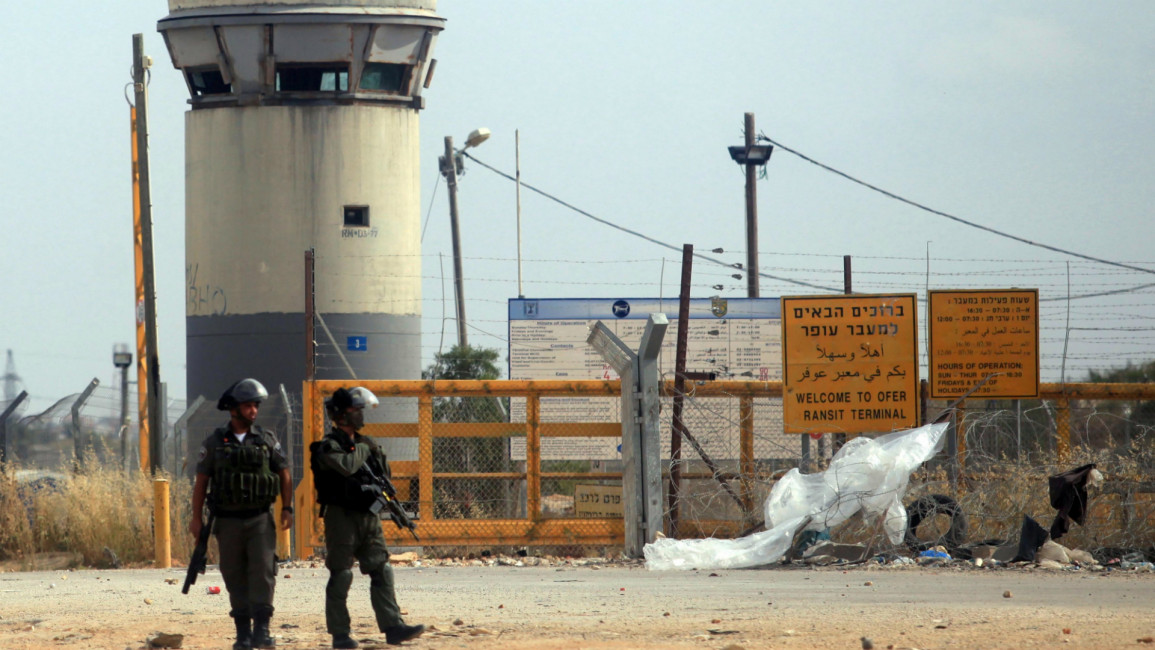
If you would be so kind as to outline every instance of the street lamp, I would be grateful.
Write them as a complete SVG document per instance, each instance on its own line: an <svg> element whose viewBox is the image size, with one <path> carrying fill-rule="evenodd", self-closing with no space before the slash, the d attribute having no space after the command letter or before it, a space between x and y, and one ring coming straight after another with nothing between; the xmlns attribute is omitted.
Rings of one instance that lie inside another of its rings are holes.
<svg viewBox="0 0 1155 650"><path fill-rule="evenodd" d="M745 130L745 144L741 146L732 146L728 147L731 158L746 168L746 201L747 271L748 297L754 298L759 297L759 289L757 225L756 178L756 167L766 165L774 148L770 145L756 144L753 113L746 113L744 122Z"/></svg>
<svg viewBox="0 0 1155 650"><path fill-rule="evenodd" d="M457 196L457 177L463 170L463 154L465 150L479 145L489 138L492 132L486 128L478 128L469 134L466 140L466 146L459 152L454 149L452 136L446 136L444 140L444 155L439 158L439 170L446 179L449 196L452 242L454 262L454 280L458 337L458 345L464 348L468 345L467 339L460 240L458 223L459 219Z"/></svg>
<svg viewBox="0 0 1155 650"><path fill-rule="evenodd" d="M128 368L132 365L133 355L126 343L114 344L113 351L113 365L121 370L121 448L122 468L127 462L128 409Z"/></svg>

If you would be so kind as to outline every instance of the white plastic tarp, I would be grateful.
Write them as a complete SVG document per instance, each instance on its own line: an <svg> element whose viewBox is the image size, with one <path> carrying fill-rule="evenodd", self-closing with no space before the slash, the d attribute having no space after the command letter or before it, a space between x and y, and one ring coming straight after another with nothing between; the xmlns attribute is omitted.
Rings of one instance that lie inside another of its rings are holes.
<svg viewBox="0 0 1155 650"><path fill-rule="evenodd" d="M816 474L802 474L794 468L775 484L765 503L765 531L734 540L712 539L679 540L662 538L643 548L647 567L651 570L741 568L765 565L779 560L789 550L795 534L801 530L824 530L840 524L860 510L871 516L881 516L884 528L891 542L897 544L902 541L907 527L907 514L902 503L912 472L942 449L947 423L938 423L872 438L857 437L847 442L833 457L827 470Z"/></svg>

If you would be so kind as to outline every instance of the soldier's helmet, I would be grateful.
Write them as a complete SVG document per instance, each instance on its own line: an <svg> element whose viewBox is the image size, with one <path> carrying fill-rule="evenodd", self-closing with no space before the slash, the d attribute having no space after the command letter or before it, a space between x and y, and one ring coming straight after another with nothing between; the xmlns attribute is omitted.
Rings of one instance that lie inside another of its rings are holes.
<svg viewBox="0 0 1155 650"><path fill-rule="evenodd" d="M351 389L339 388L325 403L325 408L333 418L343 413L350 407L363 409L367 407L374 408L380 403L377 397L370 391L362 387L355 387Z"/></svg>
<svg viewBox="0 0 1155 650"><path fill-rule="evenodd" d="M349 391L353 397L353 406L364 408L376 408L379 404L379 400L372 392L365 388L359 386L353 388Z"/></svg>
<svg viewBox="0 0 1155 650"><path fill-rule="evenodd" d="M224 392L218 401L217 408L223 411L230 410L245 402L260 402L268 398L268 392L260 382L251 378L245 378L235 383Z"/></svg>

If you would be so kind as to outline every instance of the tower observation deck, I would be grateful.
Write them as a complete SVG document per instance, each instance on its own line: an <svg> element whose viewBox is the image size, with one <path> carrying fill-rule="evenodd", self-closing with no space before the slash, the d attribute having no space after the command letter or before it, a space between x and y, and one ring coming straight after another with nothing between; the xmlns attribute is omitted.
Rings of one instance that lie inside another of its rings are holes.
<svg viewBox="0 0 1155 650"><path fill-rule="evenodd" d="M315 250L315 307L359 378L415 379L420 375L421 262L420 247L419 115L432 69L431 53L445 20L435 14L435 0L333 0L289 1L169 0L169 14L157 23L171 58L188 86L190 108L186 114L185 256L188 396L215 399L232 381L254 376L275 392L280 384L298 394L305 375L305 251ZM318 379L351 378L320 328L315 339L327 353L317 365Z"/></svg>

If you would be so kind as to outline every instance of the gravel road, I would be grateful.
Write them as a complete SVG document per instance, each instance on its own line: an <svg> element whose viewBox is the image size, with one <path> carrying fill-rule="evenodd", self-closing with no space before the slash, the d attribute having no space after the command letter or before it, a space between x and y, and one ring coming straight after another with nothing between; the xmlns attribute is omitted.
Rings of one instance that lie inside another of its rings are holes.
<svg viewBox="0 0 1155 650"><path fill-rule="evenodd" d="M1072 646L1082 648L1155 648L1155 574L1142 573L936 567L778 568L760 570L652 572L635 563L575 566L396 566L399 600L409 622L424 623L432 629L408 647L489 649L762 648L863 648L861 637L871 638L874 648L1015 648ZM180 593L184 569L92 570L0 573L0 648L142 648L158 632L183 634L183 648L230 648L232 628L226 595L207 595L206 586L224 586L214 566L186 596ZM281 567L273 626L279 648L328 648L329 638L324 629L323 596L327 573L323 566L306 562ZM364 647L386 647L372 624L367 579L357 574L349 599L356 632Z"/></svg>

